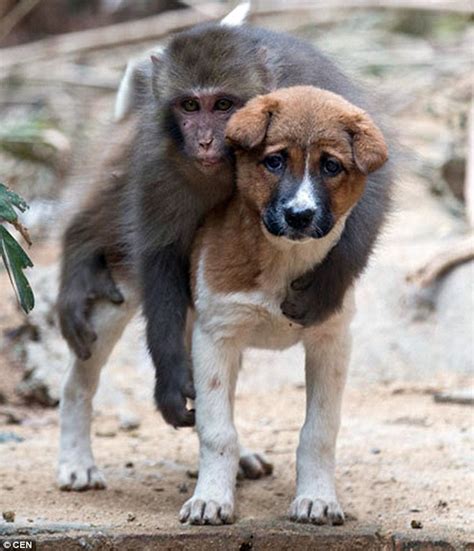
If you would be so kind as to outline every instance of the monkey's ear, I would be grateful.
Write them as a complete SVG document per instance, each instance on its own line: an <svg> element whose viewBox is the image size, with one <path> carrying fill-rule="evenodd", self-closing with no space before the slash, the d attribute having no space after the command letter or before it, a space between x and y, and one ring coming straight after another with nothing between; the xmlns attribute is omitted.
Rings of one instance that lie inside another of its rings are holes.
<svg viewBox="0 0 474 551"><path fill-rule="evenodd" d="M160 88L159 83L160 77L162 73L163 66L162 51L155 51L150 55L150 59L152 63L152 73L151 78L152 86L152 90L155 97L159 97Z"/></svg>
<svg viewBox="0 0 474 551"><path fill-rule="evenodd" d="M270 124L272 114L278 109L278 101L264 96L260 96L252 100L234 114L227 123L226 132L226 140L233 146L245 150L250 150L260 145L264 140Z"/></svg>
<svg viewBox="0 0 474 551"><path fill-rule="evenodd" d="M155 52L149 56L152 62L154 71L159 70L161 67L162 61L159 55L158 56L158 52Z"/></svg>
<svg viewBox="0 0 474 551"><path fill-rule="evenodd" d="M364 174L368 174L380 168L388 159L388 149L383 134L366 112L362 112L351 122L349 131L352 136L352 148L354 161L358 169Z"/></svg>

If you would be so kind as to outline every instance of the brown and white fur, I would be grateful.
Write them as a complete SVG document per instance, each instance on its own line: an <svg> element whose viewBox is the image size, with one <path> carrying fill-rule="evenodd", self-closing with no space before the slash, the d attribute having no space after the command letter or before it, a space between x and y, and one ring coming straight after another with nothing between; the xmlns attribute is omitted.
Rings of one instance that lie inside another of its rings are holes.
<svg viewBox="0 0 474 551"><path fill-rule="evenodd" d="M297 453L297 488L290 514L292 519L302 522L341 524L345 519L336 495L334 477L336 439L340 421L341 402L351 347L350 324L354 311L353 289L347 293L341 310L321 325L306 328L291 322L281 313L280 305L291 282L325 257L341 236L347 216L363 194L367 175L384 164L388 154L383 136L368 115L336 94L309 86L283 89L254 99L230 118L225 135L236 149L237 171L237 191L230 201L209 215L195 242L192 262L193 294L196 318L193 330L192 348L194 379L196 391L196 419L200 442L199 478L193 497L182 506L180 517L181 522L218 524L232 522L235 504L235 482L239 458L238 440L233 420L234 395L241 354L246 347L284 349L302 341L306 354L306 419L302 428Z"/></svg>

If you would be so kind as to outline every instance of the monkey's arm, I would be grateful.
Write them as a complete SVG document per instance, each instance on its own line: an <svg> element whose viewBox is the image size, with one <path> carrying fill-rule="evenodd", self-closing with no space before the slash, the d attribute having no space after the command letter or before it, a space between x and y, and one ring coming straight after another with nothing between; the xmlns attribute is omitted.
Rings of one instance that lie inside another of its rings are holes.
<svg viewBox="0 0 474 551"><path fill-rule="evenodd" d="M97 242L97 231L87 210L76 215L66 232L64 238L59 294L57 304L61 332L77 356L82 360L88 359L91 355L91 346L97 337L89 320L89 313L96 300L105 299L120 305L124 299L121 293L115 284L106 262L104 252Z"/></svg>
<svg viewBox="0 0 474 551"><path fill-rule="evenodd" d="M368 183L364 197L356 206L347 220L341 238L322 263L293 282L286 298L281 307L283 314L297 323L308 326L323 322L342 307L345 294L361 274L366 266L376 241L381 226L384 221L390 199L388 192L391 178L390 168L384 167L372 175Z"/></svg>
<svg viewBox="0 0 474 551"><path fill-rule="evenodd" d="M348 289L363 269L364 265L352 255L354 243L349 235L343 235L338 243L332 250L323 262L293 282L286 298L281 307L283 314L292 320L305 326L321 323L341 308L345 294Z"/></svg>
<svg viewBox="0 0 474 551"><path fill-rule="evenodd" d="M186 398L195 398L191 377L190 363L184 340L187 311L190 303L189 281L189 263L187 257L176 244L171 244L153 253L147 253L142 256L142 281L144 313L146 321L146 331L148 347L156 370L155 400L165 420L175 427L194 426L194 411L186 409Z"/></svg>

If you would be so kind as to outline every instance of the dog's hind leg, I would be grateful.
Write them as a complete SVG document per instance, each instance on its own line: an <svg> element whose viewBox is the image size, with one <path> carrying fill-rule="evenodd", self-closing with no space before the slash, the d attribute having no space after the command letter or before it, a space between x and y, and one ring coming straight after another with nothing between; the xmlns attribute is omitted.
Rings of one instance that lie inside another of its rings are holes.
<svg viewBox="0 0 474 551"><path fill-rule="evenodd" d="M91 445L91 435L92 401L98 385L101 370L126 326L138 308L137 292L126 287L122 283L120 287L126 301L120 305L114 305L108 302L97 302L92 313L92 322L98 337L92 347L92 355L88 360L82 361L76 358L73 362L63 388L60 409L60 444L58 474L58 484L61 489L78 491L105 488L105 479L95 464Z"/></svg>
<svg viewBox="0 0 474 551"><path fill-rule="evenodd" d="M298 522L311 522L317 524L344 524L344 514L337 500L334 477L336 440L339 427L342 397L350 355L351 343L349 325L353 309L351 304L353 299L350 295L343 311L318 328L307 329L304 341L306 353L306 418L300 434L300 439L297 451L297 486L296 497L291 506L290 517Z"/></svg>

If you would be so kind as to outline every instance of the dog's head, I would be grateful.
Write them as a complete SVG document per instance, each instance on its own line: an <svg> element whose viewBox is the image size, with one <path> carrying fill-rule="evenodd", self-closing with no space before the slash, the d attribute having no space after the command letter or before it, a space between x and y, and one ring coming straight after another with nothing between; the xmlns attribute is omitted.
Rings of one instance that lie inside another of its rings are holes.
<svg viewBox="0 0 474 551"><path fill-rule="evenodd" d="M387 146L382 134L367 113L353 105L336 94L309 86L296 86L254 98L232 116L227 125L226 138L235 149L237 161L237 187L248 205L258 210L265 228L273 235L294 240L323 237L329 233L339 218L350 211L362 195L368 174L382 166L388 158Z"/></svg>

